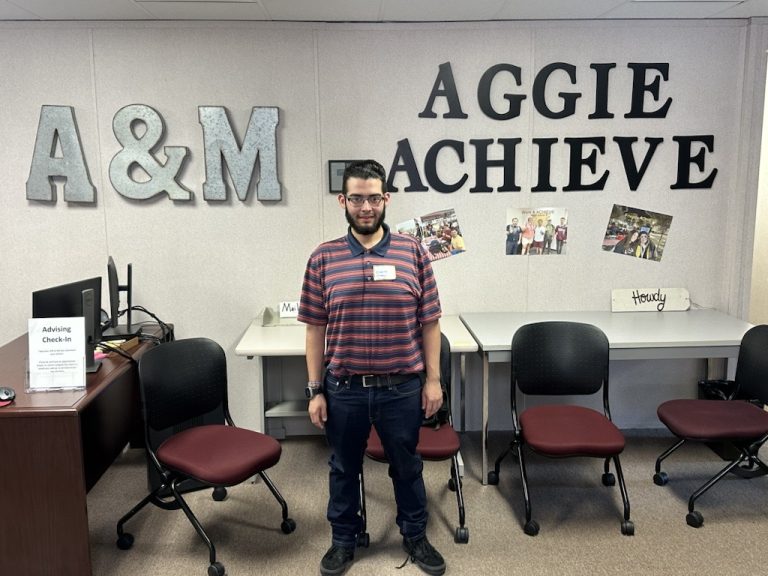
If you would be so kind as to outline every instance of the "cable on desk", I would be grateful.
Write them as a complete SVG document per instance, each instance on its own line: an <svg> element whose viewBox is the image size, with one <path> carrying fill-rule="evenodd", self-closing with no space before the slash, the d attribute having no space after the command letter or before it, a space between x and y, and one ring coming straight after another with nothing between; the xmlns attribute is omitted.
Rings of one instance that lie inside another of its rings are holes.
<svg viewBox="0 0 768 576"><path fill-rule="evenodd" d="M138 362L134 359L132 355L118 346L113 345L108 342L101 342L99 346L103 350L116 353L126 358L133 364L138 364Z"/></svg>
<svg viewBox="0 0 768 576"><path fill-rule="evenodd" d="M142 306L137 305L131 307L131 311L136 311L144 313L151 317L160 327L162 332L162 337L159 338L155 336L143 334L140 335L140 340L145 340L154 341L157 343L167 342L175 340L174 329L165 322L160 319L152 312ZM121 316L127 312L127 308L119 312L119 316Z"/></svg>

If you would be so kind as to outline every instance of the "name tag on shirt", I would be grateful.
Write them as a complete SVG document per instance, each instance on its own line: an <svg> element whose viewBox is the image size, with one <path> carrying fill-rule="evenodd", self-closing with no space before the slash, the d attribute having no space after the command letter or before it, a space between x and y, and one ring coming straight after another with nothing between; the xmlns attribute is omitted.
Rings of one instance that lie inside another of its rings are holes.
<svg viewBox="0 0 768 576"><path fill-rule="evenodd" d="M394 265L373 265L373 281L390 280L396 280L396 270Z"/></svg>

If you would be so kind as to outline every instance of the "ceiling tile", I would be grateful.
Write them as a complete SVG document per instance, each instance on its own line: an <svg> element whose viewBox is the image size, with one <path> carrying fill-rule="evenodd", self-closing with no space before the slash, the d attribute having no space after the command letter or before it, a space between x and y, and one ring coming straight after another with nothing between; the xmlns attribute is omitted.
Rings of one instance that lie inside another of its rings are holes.
<svg viewBox="0 0 768 576"><path fill-rule="evenodd" d="M290 0L259 0L273 20L337 21L376 21L380 20L379 13L382 0Z"/></svg>
<svg viewBox="0 0 768 576"><path fill-rule="evenodd" d="M45 20L114 20L145 19L150 16L133 0L23 0L23 8Z"/></svg>
<svg viewBox="0 0 768 576"><path fill-rule="evenodd" d="M201 2L195 1L154 1L138 0L139 4L150 14L155 18L169 20L268 20L269 16L259 3L247 1L243 2L222 1L218 0Z"/></svg>
<svg viewBox="0 0 768 576"><path fill-rule="evenodd" d="M507 0L504 6L498 13L497 18L508 19L586 19L599 18L608 11L628 1L629 0L591 0L587 2L570 0Z"/></svg>
<svg viewBox="0 0 768 576"><path fill-rule="evenodd" d="M393 21L447 21L470 20L485 20L494 19L507 0L473 0L469 2L465 0L420 0L416 2L412 0L382 0L382 19Z"/></svg>
<svg viewBox="0 0 768 576"><path fill-rule="evenodd" d="M705 18L719 13L734 6L733 2L708 1L704 2L688 1L658 1L654 2L627 2L603 15L608 18L647 18L652 19L665 18L669 19L690 18Z"/></svg>
<svg viewBox="0 0 768 576"><path fill-rule="evenodd" d="M6 0L0 0L0 20L21 20L40 19L33 12L25 10L15 5L11 4Z"/></svg>

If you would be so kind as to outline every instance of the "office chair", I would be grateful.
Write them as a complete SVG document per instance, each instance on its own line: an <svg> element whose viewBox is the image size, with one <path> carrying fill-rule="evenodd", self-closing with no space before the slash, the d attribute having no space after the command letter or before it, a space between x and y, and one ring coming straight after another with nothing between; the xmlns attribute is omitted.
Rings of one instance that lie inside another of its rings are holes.
<svg viewBox="0 0 768 576"><path fill-rule="evenodd" d="M227 374L225 353L216 342L203 338L192 338L165 343L149 350L140 358L138 369L145 427L145 440L149 459L161 478L160 484L118 521L117 528L117 547L123 550L130 549L134 541L133 535L123 531L124 524L150 502L163 509L174 510L181 508L209 549L208 576L224 576L224 566L217 561L214 545L182 496L182 492L213 487L213 499L219 501L226 497L226 487L237 485L258 474L280 504L282 511L281 530L287 535L295 530L295 523L288 515L287 503L264 471L279 462L282 447L275 439L254 431L235 427L229 412L227 400Z"/></svg>
<svg viewBox="0 0 768 576"><path fill-rule="evenodd" d="M465 525L465 512L462 488L462 481L459 471L458 457L460 448L459 436L453 427L449 400L451 392L451 372L450 345L446 336L441 333L440 369L441 373L441 384L443 388L444 403L440 412L445 415L434 423L426 423L420 428L417 452L423 460L438 461L451 460L450 478L448 482L448 488L456 493L459 521L459 526L455 528L454 539L455 543L468 543L470 533ZM379 436L372 426L365 454L370 458L379 462L387 462L387 458ZM358 535L358 545L367 547L370 539L366 530L367 522L365 499L364 475L361 470L360 481L361 510L363 521L362 533Z"/></svg>
<svg viewBox="0 0 768 576"><path fill-rule="evenodd" d="M758 451L768 439L768 413L762 408L768 401L768 325L760 325L752 328L744 334L741 342L734 381L720 382L730 388L729 395L721 399L676 399L662 403L658 408L657 413L660 420L678 439L675 444L658 457L655 465L654 484L661 486L666 485L669 479L667 473L661 470L661 462L688 441L707 443L715 449L714 443L729 450L716 450L729 463L689 497L686 521L689 526L699 529L703 524L703 515L694 509L696 500L705 493L730 472L744 478L751 478L768 474L768 467L759 457Z"/></svg>
<svg viewBox="0 0 768 576"><path fill-rule="evenodd" d="M634 525L630 519L630 507L619 457L625 446L625 438L611 420L609 401L608 371L609 365L609 344L606 336L599 328L588 324L558 321L533 323L520 327L513 336L511 366L511 403L514 435L511 444L496 460L494 470L488 473L488 484L498 485L500 462L512 450L519 463L525 506L524 532L532 537L539 533L539 524L532 519L531 506L523 447L551 458L590 457L605 459L602 484L613 487L618 479L624 510L620 533L630 536L634 534ZM548 396L574 396L595 394L602 390L603 412L568 403L552 404ZM549 403L535 405L518 412L517 392L523 395L537 395ZM615 465L616 477L610 471L611 460Z"/></svg>

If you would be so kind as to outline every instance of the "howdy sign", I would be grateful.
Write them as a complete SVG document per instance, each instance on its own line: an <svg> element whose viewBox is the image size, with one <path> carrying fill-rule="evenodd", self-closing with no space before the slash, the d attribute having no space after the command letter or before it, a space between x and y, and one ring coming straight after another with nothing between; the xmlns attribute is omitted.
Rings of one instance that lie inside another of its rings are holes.
<svg viewBox="0 0 768 576"><path fill-rule="evenodd" d="M612 289L612 312L645 311L684 311L690 309L690 299L689 292L682 288L635 288L631 289Z"/></svg>

